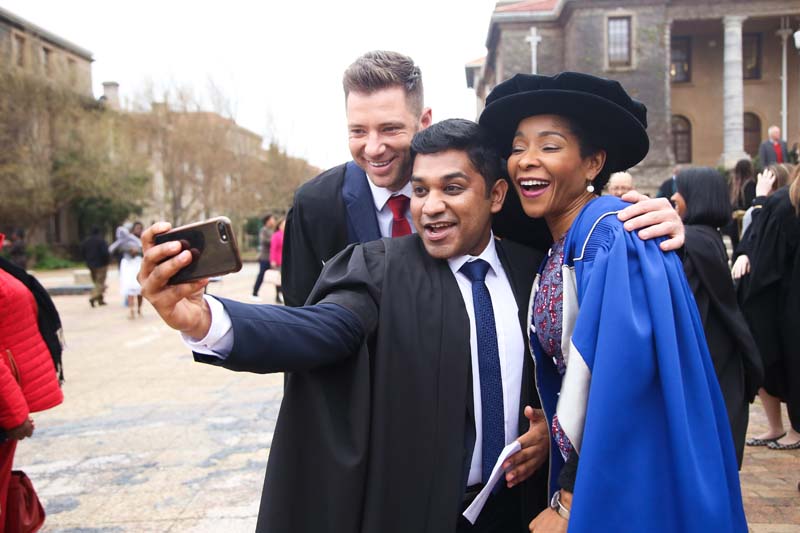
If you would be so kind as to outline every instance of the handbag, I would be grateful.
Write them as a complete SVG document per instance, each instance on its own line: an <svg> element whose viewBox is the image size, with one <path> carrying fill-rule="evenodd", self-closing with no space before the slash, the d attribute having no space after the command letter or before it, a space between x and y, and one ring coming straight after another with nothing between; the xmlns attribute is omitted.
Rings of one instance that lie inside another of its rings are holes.
<svg viewBox="0 0 800 533"><path fill-rule="evenodd" d="M5 508L0 510L0 518L4 512L5 532L10 533L30 533L38 531L44 523L45 517L45 512L31 481L23 471L15 470L11 472L8 489ZM7 363L16 381L21 383L19 370L11 351L7 349L6 354Z"/></svg>
<svg viewBox="0 0 800 533"><path fill-rule="evenodd" d="M265 273L264 281L269 284L280 286L281 284L281 271L277 269L268 269Z"/></svg>
<svg viewBox="0 0 800 533"><path fill-rule="evenodd" d="M38 531L45 521L45 511L35 491L31 481L25 473L15 469L11 474L8 490L5 510L5 531L9 533L30 533Z"/></svg>

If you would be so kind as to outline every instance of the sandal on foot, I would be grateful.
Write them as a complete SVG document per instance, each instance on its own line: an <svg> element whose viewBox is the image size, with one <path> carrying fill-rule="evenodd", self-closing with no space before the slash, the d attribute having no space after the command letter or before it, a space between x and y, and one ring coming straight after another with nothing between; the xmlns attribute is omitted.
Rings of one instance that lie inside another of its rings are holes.
<svg viewBox="0 0 800 533"><path fill-rule="evenodd" d="M787 450L800 449L800 440L790 444L781 444L776 441L771 442L767 445L769 449L778 450Z"/></svg>
<svg viewBox="0 0 800 533"><path fill-rule="evenodd" d="M747 439L745 443L748 446L769 446L770 444L775 442L786 435L786 432L780 435L773 438L766 439L762 439L756 438Z"/></svg>

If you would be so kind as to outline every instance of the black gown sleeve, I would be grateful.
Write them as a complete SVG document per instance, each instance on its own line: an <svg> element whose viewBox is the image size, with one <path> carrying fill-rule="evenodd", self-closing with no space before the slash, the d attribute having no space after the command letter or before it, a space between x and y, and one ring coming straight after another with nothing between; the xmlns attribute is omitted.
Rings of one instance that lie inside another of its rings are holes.
<svg viewBox="0 0 800 533"><path fill-rule="evenodd" d="M312 240L305 225L303 203L300 197L295 197L295 203L288 213L286 221L281 271L282 277L282 288L286 305L293 307L298 307L304 304L314 285L322 269L322 260L315 252L311 244Z"/></svg>

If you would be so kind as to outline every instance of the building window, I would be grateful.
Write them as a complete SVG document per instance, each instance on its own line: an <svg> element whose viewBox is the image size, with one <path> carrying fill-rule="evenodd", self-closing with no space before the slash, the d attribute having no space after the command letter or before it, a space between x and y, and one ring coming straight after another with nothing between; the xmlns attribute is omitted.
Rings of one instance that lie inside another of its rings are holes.
<svg viewBox="0 0 800 533"><path fill-rule="evenodd" d="M75 86L77 82L77 63L73 58L68 58L67 61L69 81L70 85Z"/></svg>
<svg viewBox="0 0 800 533"><path fill-rule="evenodd" d="M41 58L42 70L45 75L49 76L51 73L52 67L51 63L52 59L52 50L46 47L41 47Z"/></svg>
<svg viewBox="0 0 800 533"><path fill-rule="evenodd" d="M744 150L752 157L758 156L759 148L761 141L761 122L759 118L756 114L749 112L745 112L743 116L744 140Z"/></svg>
<svg viewBox="0 0 800 533"><path fill-rule="evenodd" d="M691 146L692 142L691 135L691 125L689 121L686 117L679 115L672 116L671 126L673 147L676 163L690 163L692 160L692 155Z"/></svg>
<svg viewBox="0 0 800 533"><path fill-rule="evenodd" d="M744 33L742 39L743 79L761 79L761 34L753 33Z"/></svg>
<svg viewBox="0 0 800 533"><path fill-rule="evenodd" d="M626 67L631 66L631 16L625 16L623 17L608 17L608 63L609 67Z"/></svg>
<svg viewBox="0 0 800 533"><path fill-rule="evenodd" d="M672 82L678 83L691 81L691 37L673 37L671 43L671 51L670 78Z"/></svg>
<svg viewBox="0 0 800 533"><path fill-rule="evenodd" d="M22 36L18 35L14 35L13 44L13 48L14 64L19 67L25 67L25 51L26 39Z"/></svg>

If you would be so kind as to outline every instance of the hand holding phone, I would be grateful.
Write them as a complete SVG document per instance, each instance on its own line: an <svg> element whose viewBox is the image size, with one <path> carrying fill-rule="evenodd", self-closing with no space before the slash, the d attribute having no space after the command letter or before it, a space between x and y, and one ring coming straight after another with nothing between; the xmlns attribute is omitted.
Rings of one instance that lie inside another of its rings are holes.
<svg viewBox="0 0 800 533"><path fill-rule="evenodd" d="M193 260L169 279L168 284L172 285L240 271L242 264L231 223L227 217L216 217L208 220L179 227L167 232L155 235L154 241L156 245L172 241L178 241L181 245L181 251L188 250L191 254Z"/></svg>

